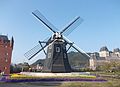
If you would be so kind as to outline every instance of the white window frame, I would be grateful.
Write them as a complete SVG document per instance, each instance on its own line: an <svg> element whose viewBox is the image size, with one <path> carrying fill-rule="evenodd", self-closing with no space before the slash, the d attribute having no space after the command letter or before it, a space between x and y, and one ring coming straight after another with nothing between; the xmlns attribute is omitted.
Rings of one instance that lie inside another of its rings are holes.
<svg viewBox="0 0 120 87"><path fill-rule="evenodd" d="M56 47L56 52L60 52L60 47Z"/></svg>

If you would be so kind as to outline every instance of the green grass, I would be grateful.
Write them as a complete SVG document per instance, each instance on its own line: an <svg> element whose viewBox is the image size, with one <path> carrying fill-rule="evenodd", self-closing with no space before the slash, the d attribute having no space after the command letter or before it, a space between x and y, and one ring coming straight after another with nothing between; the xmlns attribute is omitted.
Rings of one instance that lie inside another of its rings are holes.
<svg viewBox="0 0 120 87"><path fill-rule="evenodd" d="M61 83L63 84L58 87L120 87L120 79L108 79L108 81L106 82L69 82Z"/></svg>
<svg viewBox="0 0 120 87"><path fill-rule="evenodd" d="M92 72L92 74L100 75L101 77L102 78L107 80L107 82L67 82L61 83L63 84L58 87L120 87L120 78L118 78L114 77L114 78L110 76L114 75L118 75L116 76L120 75L120 72L114 73L98 72ZM107 75L109 77L103 77Z"/></svg>

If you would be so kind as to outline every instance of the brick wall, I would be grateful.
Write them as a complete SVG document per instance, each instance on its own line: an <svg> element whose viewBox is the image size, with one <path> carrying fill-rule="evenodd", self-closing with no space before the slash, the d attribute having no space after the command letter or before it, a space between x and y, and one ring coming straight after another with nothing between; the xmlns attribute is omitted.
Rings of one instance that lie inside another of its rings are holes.
<svg viewBox="0 0 120 87"><path fill-rule="evenodd" d="M8 40L8 37L3 35L0 35L0 72L3 72L5 74L10 74L10 70L11 58L12 54L13 44L14 43L13 38L10 40Z"/></svg>

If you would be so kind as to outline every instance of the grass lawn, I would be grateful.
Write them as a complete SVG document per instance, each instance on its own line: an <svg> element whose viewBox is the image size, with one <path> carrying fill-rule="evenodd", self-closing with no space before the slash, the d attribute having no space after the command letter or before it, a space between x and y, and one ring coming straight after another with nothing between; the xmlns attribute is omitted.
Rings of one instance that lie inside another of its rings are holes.
<svg viewBox="0 0 120 87"><path fill-rule="evenodd" d="M120 79L110 79L106 82L67 82L63 83L58 87L120 87Z"/></svg>
<svg viewBox="0 0 120 87"><path fill-rule="evenodd" d="M120 87L120 78L117 77L116 79L114 76L116 75L120 75L119 73L114 74L116 73L107 73L101 72L103 73L99 72L94 72L91 74L96 74L101 76L103 78L107 80L107 82L64 82L58 87ZM114 77L112 77L112 76L113 76Z"/></svg>

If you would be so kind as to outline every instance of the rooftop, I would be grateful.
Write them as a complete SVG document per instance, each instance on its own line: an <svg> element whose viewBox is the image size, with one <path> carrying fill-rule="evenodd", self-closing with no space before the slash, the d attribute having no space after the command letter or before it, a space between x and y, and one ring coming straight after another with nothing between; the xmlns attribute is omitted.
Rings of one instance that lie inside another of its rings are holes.
<svg viewBox="0 0 120 87"><path fill-rule="evenodd" d="M100 47L100 52L103 51L109 51L107 47L105 46L101 48Z"/></svg>
<svg viewBox="0 0 120 87"><path fill-rule="evenodd" d="M7 42L8 38L6 35L5 35L0 35L0 39L6 40Z"/></svg>
<svg viewBox="0 0 120 87"><path fill-rule="evenodd" d="M112 51L114 52L120 52L120 49L118 48L117 48Z"/></svg>

